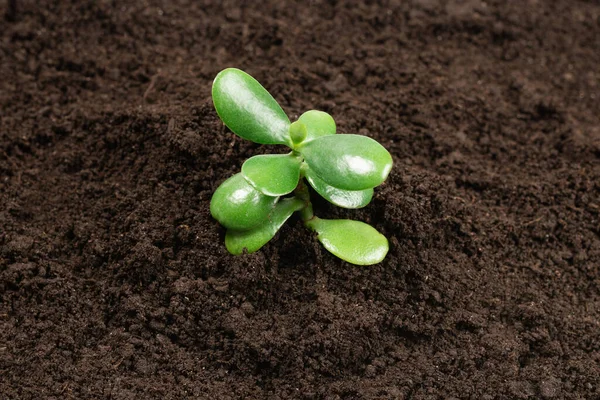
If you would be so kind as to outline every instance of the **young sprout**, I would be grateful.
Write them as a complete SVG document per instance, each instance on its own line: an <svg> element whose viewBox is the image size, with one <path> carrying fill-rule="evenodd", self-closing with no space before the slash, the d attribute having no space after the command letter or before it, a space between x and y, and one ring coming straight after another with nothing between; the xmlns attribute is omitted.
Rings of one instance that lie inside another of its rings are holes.
<svg viewBox="0 0 600 400"><path fill-rule="evenodd" d="M384 147L369 137L351 134L336 134L336 124L330 115L322 111L310 110L301 115L298 120L292 123L277 102L261 84L248 74L238 69L229 68L220 72L215 78L212 89L213 102L218 115L229 129L242 138L261 144L282 144L292 149L288 154L257 155L244 162L241 172L224 181L216 190L211 200L210 209L212 216L227 228L225 243L229 252L236 255L255 252L271 240L293 212L299 212L305 226L317 233L317 239L334 255L352 264L369 265L382 261L388 252L388 240L367 223L345 219L341 220L321 219L314 214L306 181L319 195L338 207L353 209L364 207L372 200L373 188L385 181L392 167L392 157Z"/></svg>

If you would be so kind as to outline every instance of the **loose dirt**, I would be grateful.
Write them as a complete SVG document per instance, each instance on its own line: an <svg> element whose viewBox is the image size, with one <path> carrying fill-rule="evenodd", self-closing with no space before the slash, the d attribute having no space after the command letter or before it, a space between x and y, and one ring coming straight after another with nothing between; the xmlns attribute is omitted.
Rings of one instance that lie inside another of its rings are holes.
<svg viewBox="0 0 600 400"><path fill-rule="evenodd" d="M600 4L596 1L330 1L286 2L184 1L20 1L0 3L0 398L7 399L533 399L600 399ZM362 210L341 210L316 200L319 216L360 219L373 225L390 239L390 253L383 263L370 267L350 266L326 252L295 218L269 244L253 255L231 257L223 245L224 230L208 214L212 191L251 155L274 150L240 140L221 125L211 104L210 85L218 70L233 66L246 70L264 84L293 119L309 108L332 113L341 132L363 134L379 140L394 155L394 168L388 181L377 190L372 204Z"/></svg>

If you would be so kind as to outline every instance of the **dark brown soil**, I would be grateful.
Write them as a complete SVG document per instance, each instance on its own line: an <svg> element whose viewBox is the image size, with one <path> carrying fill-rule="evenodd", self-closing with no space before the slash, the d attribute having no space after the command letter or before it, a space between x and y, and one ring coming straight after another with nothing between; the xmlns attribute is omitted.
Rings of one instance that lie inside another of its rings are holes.
<svg viewBox="0 0 600 400"><path fill-rule="evenodd" d="M600 399L600 3L594 0L540 1L463 0L258 2L212 1L15 1L0 2L0 398L5 399L529 399ZM225 251L222 228L210 217L208 204L214 189L250 156L270 149L243 141L222 128L210 101L210 85L217 72L230 65L245 69L265 85L293 119L311 107L332 113L342 132L366 134L382 142L394 156L395 168L368 208L348 212L317 201L317 213L369 221L390 239L390 253L382 264L371 267L353 267L328 254L295 219L273 241L257 254L235 257Z"/></svg>

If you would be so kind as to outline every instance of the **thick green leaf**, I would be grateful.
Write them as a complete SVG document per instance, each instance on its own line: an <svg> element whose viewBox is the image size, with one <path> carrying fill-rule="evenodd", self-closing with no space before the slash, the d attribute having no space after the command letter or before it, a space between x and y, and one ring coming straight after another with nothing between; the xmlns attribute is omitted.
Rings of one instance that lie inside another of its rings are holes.
<svg viewBox="0 0 600 400"><path fill-rule="evenodd" d="M296 145L300 143L306 139L307 135L307 129L305 125L300 121L295 121L290 125L290 129L289 130L291 139L293 144Z"/></svg>
<svg viewBox="0 0 600 400"><path fill-rule="evenodd" d="M392 167L392 158L389 152L375 140L365 136L349 134L341 134L337 135L325 136L300 144L299 150L303 155L308 166L324 181L334 187L347 190L363 190L380 185L387 177Z"/></svg>
<svg viewBox="0 0 600 400"><path fill-rule="evenodd" d="M266 196L255 189L245 180L241 173L238 173L223 182L216 190L211 200L210 209L212 216L224 226L229 229L244 230L250 229L256 226L266 219L278 199L277 197Z"/></svg>
<svg viewBox="0 0 600 400"><path fill-rule="evenodd" d="M285 155L276 154L278 155L260 155L252 157L245 162L242 167L242 173L247 181L254 187L265 195L274 196L279 196L287 194L293 191L298 184L299 178L301 161L296 157L290 154Z"/></svg>
<svg viewBox="0 0 600 400"><path fill-rule="evenodd" d="M374 192L372 188L354 191L345 190L336 188L326 183L314 174L308 167L305 171L305 175L310 185L323 197L330 202L340 207L352 209L360 208L366 206L371 200Z"/></svg>
<svg viewBox="0 0 600 400"><path fill-rule="evenodd" d="M350 220L333 220L321 219L316 217L306 223L307 226L317 232L317 237L326 249L336 256L350 263L358 265L371 265L381 262L385 257L389 249L388 240L374 228L366 223Z"/></svg>
<svg viewBox="0 0 600 400"><path fill-rule="evenodd" d="M264 223L250 230L244 231L228 230L225 237L225 241L226 247L230 253L237 255L242 254L245 248L248 253L253 253L259 249L272 239L281 227L294 212L303 207L303 202L296 198L284 199L277 204Z"/></svg>
<svg viewBox="0 0 600 400"><path fill-rule="evenodd" d="M305 141L309 141L327 135L332 135L336 133L336 125L334 120L328 113L315 110L309 110L301 115L298 121L302 122L307 127L307 136Z"/></svg>
<svg viewBox="0 0 600 400"><path fill-rule="evenodd" d="M287 116L273 97L261 84L248 74L238 69L229 68L220 72L216 77L213 83L212 92L213 103L220 118L232 131L241 137L262 144L284 144L290 146L289 130L290 122Z"/></svg>

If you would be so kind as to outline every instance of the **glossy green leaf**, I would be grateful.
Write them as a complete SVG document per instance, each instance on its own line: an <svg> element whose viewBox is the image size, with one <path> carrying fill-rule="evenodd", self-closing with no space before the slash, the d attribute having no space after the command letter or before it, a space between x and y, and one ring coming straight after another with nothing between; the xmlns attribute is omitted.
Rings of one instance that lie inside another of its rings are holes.
<svg viewBox="0 0 600 400"><path fill-rule="evenodd" d="M279 196L287 194L293 191L298 184L299 178L301 161L296 157L290 154L285 155L281 154L275 155L260 155L252 157L245 162L242 167L242 173L247 181L254 187L265 195L274 196Z"/></svg>
<svg viewBox="0 0 600 400"><path fill-rule="evenodd" d="M374 140L365 136L349 134L340 134L338 135L324 136L300 145L299 150L303 155L307 164L315 173L319 177L328 184L337 188L348 190L363 190L380 185L387 177L392 167L392 158L390 154L384 147Z"/></svg>
<svg viewBox="0 0 600 400"><path fill-rule="evenodd" d="M385 257L389 248L388 239L371 226L362 222L350 220L333 220L321 219L316 217L306 223L308 227L317 232L317 238L329 252L347 262L358 265L371 265L381 262Z"/></svg>
<svg viewBox="0 0 600 400"><path fill-rule="evenodd" d="M303 202L295 198L284 199L278 203L265 221L260 225L250 230L244 231L228 230L225 237L225 241L226 247L230 253L237 255L242 254L245 248L249 254L258 250L272 239L281 227L294 212L303 207Z"/></svg>
<svg viewBox="0 0 600 400"><path fill-rule="evenodd" d="M273 97L261 84L248 74L238 69L229 68L220 72L213 81L212 94L213 102L218 115L230 130L241 137L262 144L284 144L290 146L289 130L290 122L287 116Z"/></svg>
<svg viewBox="0 0 600 400"><path fill-rule="evenodd" d="M340 207L354 209L366 206L371 200L374 192L372 188L361 190L353 191L339 189L327 184L317 176L308 167L305 171L305 175L310 185L324 198L335 205Z"/></svg>
<svg viewBox="0 0 600 400"><path fill-rule="evenodd" d="M336 125L334 120L328 113L316 110L309 110L301 115L298 121L302 122L307 127L307 136L305 141L309 141L327 135L332 135L336 133Z"/></svg>
<svg viewBox="0 0 600 400"><path fill-rule="evenodd" d="M210 205L210 211L213 217L228 229L245 230L250 229L256 226L266 219L273 208L278 199L277 197L268 196L261 193L251 186L244 178L240 172L225 181L219 186L213 195Z"/></svg>

